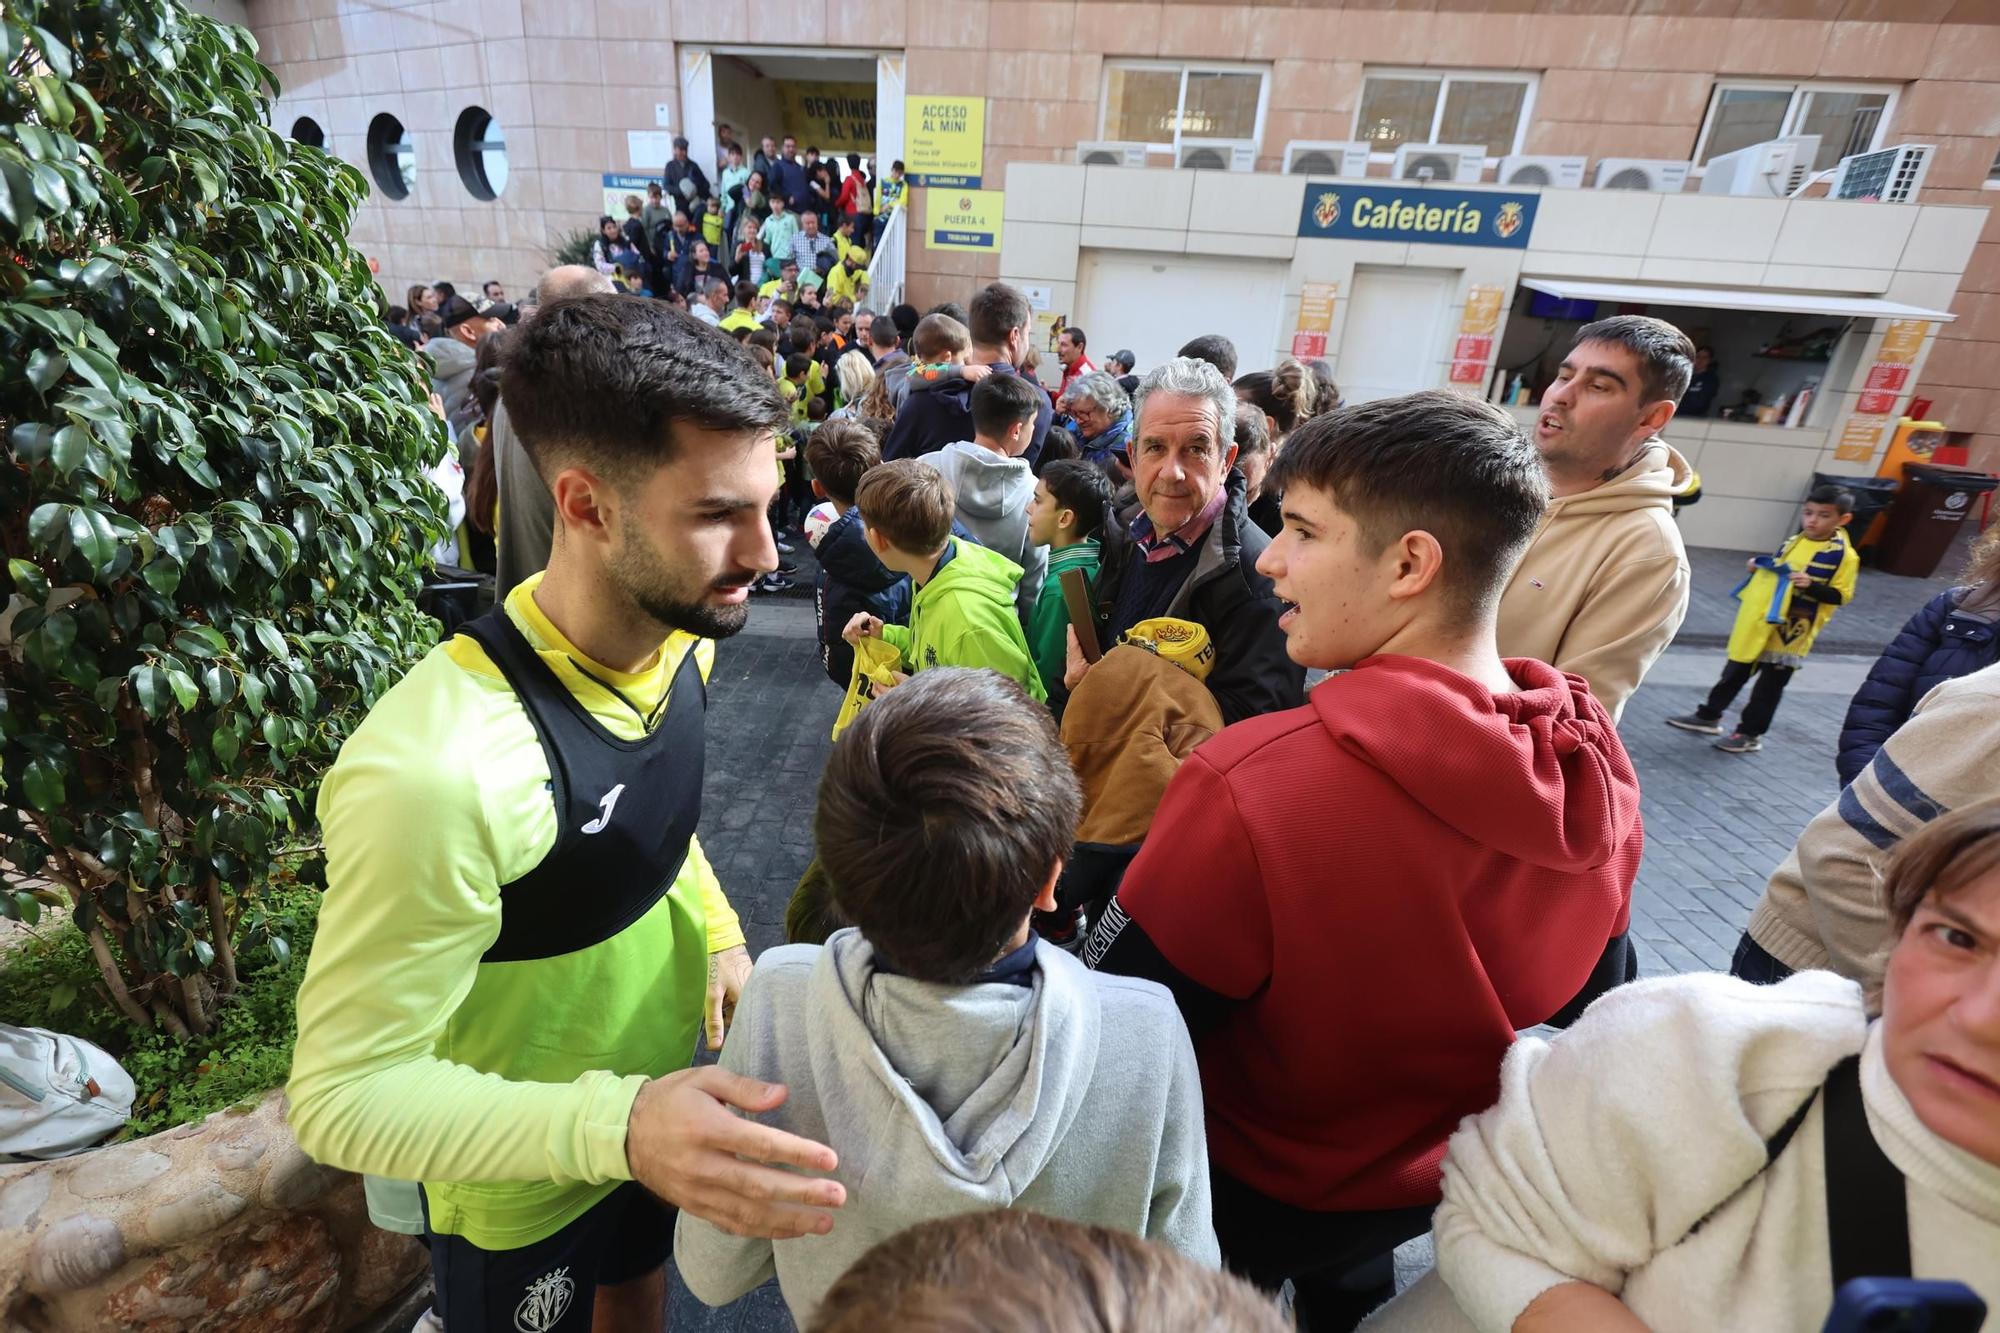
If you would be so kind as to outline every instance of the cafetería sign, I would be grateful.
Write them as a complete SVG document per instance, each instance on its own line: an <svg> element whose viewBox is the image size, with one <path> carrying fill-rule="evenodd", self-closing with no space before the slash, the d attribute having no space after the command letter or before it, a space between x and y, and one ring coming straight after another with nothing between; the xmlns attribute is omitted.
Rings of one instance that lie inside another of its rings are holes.
<svg viewBox="0 0 2000 1333"><path fill-rule="evenodd" d="M1300 237L1462 245L1522 249L1528 246L1538 200L1536 194L1426 186L1413 181L1382 180L1359 184L1307 182L1298 232Z"/></svg>

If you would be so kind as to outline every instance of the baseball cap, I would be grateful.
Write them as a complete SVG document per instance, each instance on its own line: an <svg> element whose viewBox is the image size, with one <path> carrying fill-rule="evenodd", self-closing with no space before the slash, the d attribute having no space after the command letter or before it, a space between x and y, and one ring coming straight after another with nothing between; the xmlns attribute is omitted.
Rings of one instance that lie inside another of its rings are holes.
<svg viewBox="0 0 2000 1333"><path fill-rule="evenodd" d="M479 315L497 319L509 324L515 323L518 311L512 302L483 298L477 303L476 310Z"/></svg>
<svg viewBox="0 0 2000 1333"><path fill-rule="evenodd" d="M450 328L477 316L480 312L474 304L463 297L454 295L437 312L443 327Z"/></svg>

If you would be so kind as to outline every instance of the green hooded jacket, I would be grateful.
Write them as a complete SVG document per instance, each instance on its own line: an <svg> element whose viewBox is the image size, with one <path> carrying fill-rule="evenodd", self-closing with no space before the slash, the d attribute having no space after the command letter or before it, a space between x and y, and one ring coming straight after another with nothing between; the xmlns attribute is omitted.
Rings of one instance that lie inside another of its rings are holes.
<svg viewBox="0 0 2000 1333"><path fill-rule="evenodd" d="M914 594L909 626L886 625L882 635L902 654L904 669L913 673L934 665L993 669L1016 680L1039 701L1046 701L1046 692L1032 658L1015 606L1016 587L1024 573L1019 565L984 547L954 538L950 542L940 570Z"/></svg>

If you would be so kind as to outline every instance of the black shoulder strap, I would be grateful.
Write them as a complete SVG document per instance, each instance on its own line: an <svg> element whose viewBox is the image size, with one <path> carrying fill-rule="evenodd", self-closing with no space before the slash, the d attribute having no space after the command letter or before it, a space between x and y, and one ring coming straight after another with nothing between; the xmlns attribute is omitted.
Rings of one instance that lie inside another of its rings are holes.
<svg viewBox="0 0 2000 1333"><path fill-rule="evenodd" d="M568 692L507 614L503 604L497 604L484 615L460 625L457 632L477 642L503 674L524 708L550 769L552 795L558 812L567 807L569 779L564 757L552 734L545 711L554 696L569 699Z"/></svg>
<svg viewBox="0 0 2000 1333"><path fill-rule="evenodd" d="M1824 1149L1829 1234L1834 1290L1857 1277L1910 1278L1911 1264L1906 1189L1903 1173L1884 1155L1867 1122L1860 1084L1858 1055L1849 1057L1831 1070L1824 1085L1826 1099Z"/></svg>

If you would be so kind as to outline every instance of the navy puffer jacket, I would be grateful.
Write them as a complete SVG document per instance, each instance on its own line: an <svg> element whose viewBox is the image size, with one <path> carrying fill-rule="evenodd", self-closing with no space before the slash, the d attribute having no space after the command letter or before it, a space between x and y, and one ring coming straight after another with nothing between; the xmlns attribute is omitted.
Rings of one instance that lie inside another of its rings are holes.
<svg viewBox="0 0 2000 1333"><path fill-rule="evenodd" d="M1844 787L1867 766L1883 743L1906 721L1917 704L1937 684L1975 672L2000 660L2000 609L1987 597L1981 610L1961 609L1971 588L1959 587L1937 595L1914 615L1881 654L1851 701L1839 738L1837 772Z"/></svg>

